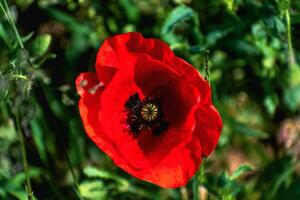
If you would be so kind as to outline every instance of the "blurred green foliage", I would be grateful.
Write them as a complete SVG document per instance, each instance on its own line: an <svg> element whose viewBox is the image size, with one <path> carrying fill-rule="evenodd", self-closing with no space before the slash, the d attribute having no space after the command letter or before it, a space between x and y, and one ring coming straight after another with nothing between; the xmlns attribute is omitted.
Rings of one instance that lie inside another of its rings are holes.
<svg viewBox="0 0 300 200"><path fill-rule="evenodd" d="M19 117L25 143L30 177L35 199L153 199L159 200L170 199L174 200L199 199L300 199L300 169L299 165L300 151L300 61L300 2L289 0L122 0L101 1L91 0L13 0L8 2L9 8L5 8L5 1L1 0L0 19L0 199L26 199L26 175L24 171L17 122ZM85 135L77 108L78 97L75 91L74 80L81 71L93 71L96 52L104 39L112 35L137 30L148 37L159 38L167 42L177 55L185 59L198 69L201 73L205 75L206 54L209 49L210 77L214 102L221 113L224 125L218 148L203 164L200 170L187 186L177 189L161 189L151 184L137 180L116 167ZM20 35L19 41L14 28L14 23ZM24 45L27 51L20 49L20 40ZM6 19L9 12L11 20Z"/></svg>

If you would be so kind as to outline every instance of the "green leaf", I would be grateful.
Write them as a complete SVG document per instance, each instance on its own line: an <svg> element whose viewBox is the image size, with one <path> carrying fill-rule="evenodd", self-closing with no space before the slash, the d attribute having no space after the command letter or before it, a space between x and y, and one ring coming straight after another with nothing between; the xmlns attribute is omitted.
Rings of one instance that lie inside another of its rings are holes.
<svg viewBox="0 0 300 200"><path fill-rule="evenodd" d="M235 200L234 196L231 194L226 194L222 195L222 200Z"/></svg>
<svg viewBox="0 0 300 200"><path fill-rule="evenodd" d="M41 158L44 162L47 162L47 157L46 148L45 148L46 146L44 142L43 131L41 125L37 119L35 119L30 122L30 124L34 141L37 148L39 154Z"/></svg>
<svg viewBox="0 0 300 200"><path fill-rule="evenodd" d="M228 28L224 30L217 30L209 32L209 33L206 38L206 42L207 44L205 45L210 46L214 46L218 41L219 40L226 36L230 33L233 32L233 28Z"/></svg>
<svg viewBox="0 0 300 200"><path fill-rule="evenodd" d="M125 179L109 172L107 171L106 171L92 167L86 167L84 170L84 174L91 178L95 178L96 177L104 179L108 179L113 180L121 184L122 187L127 188L129 187L129 182Z"/></svg>
<svg viewBox="0 0 300 200"><path fill-rule="evenodd" d="M219 178L218 183L221 187L222 185L222 188L226 188L224 187L230 184L230 181L228 173L225 171L223 172L222 172L220 176L217 178Z"/></svg>
<svg viewBox="0 0 300 200"><path fill-rule="evenodd" d="M224 2L226 5L229 11L233 11L234 9L234 0L224 0Z"/></svg>
<svg viewBox="0 0 300 200"><path fill-rule="evenodd" d="M172 10L172 11L167 18L162 28L162 33L165 34L170 33L168 32L172 31L176 24L177 24L192 17L194 15L194 11L190 8L184 5L181 5Z"/></svg>
<svg viewBox="0 0 300 200"><path fill-rule="evenodd" d="M11 183L17 186L22 186L22 185L25 181L26 180L25 173L23 172L21 172L19 173L12 178L11 177L10 183ZM41 175L41 171L42 172L40 168L34 167L30 167L28 173L30 178L37 178Z"/></svg>
<svg viewBox="0 0 300 200"><path fill-rule="evenodd" d="M17 0L15 1L18 6L22 8L20 9L27 9L33 2L33 0Z"/></svg>
<svg viewBox="0 0 300 200"><path fill-rule="evenodd" d="M34 33L35 32L30 32L30 33L24 36L22 36L22 42L25 43L27 42L33 37Z"/></svg>
<svg viewBox="0 0 300 200"><path fill-rule="evenodd" d="M294 179L290 186L289 186L285 191L278 193L278 197L275 199L300 199L300 179L299 177L295 179Z"/></svg>
<svg viewBox="0 0 300 200"><path fill-rule="evenodd" d="M107 195L107 190L104 186L103 182L102 182L98 180L94 180L92 181L88 181L82 182L79 186L79 191L82 196L82 197L90 199L105 199L106 193Z"/></svg>
<svg viewBox="0 0 300 200"><path fill-rule="evenodd" d="M15 189L10 189L12 190L8 190L8 193L16 198L16 199L21 200L25 200L29 199L27 197L27 192L25 190Z"/></svg>
<svg viewBox="0 0 300 200"><path fill-rule="evenodd" d="M46 53L35 65L37 68L41 66L49 59L55 59L56 58L56 54L52 53Z"/></svg>
<svg viewBox="0 0 300 200"><path fill-rule="evenodd" d="M13 188L11 188L7 190L9 194L13 196L17 199L20 200L28 200L27 195L27 193L25 189ZM37 200L36 197L33 197L33 200Z"/></svg>
<svg viewBox="0 0 300 200"><path fill-rule="evenodd" d="M207 47L198 45L194 45L189 47L189 52L191 52L193 54L204 53L207 49Z"/></svg>
<svg viewBox="0 0 300 200"><path fill-rule="evenodd" d="M286 80L287 78L288 86L291 88L296 87L300 85L300 66L296 64L291 68L289 68L289 71L288 69Z"/></svg>
<svg viewBox="0 0 300 200"><path fill-rule="evenodd" d="M12 122L10 122L6 125L2 125L0 128L0 140L4 140L8 142L14 141L15 140L17 135L15 131L15 129Z"/></svg>
<svg viewBox="0 0 300 200"><path fill-rule="evenodd" d="M271 94L266 96L264 100L264 106L266 107L267 111L270 115L271 116L273 116L275 112L277 107L279 104L279 100L277 94L274 92L272 93Z"/></svg>
<svg viewBox="0 0 300 200"><path fill-rule="evenodd" d="M249 127L241 123L235 122L233 124L233 128L237 131L245 135L246 136L260 138L267 138L269 136L268 133L261 130L256 129L252 128Z"/></svg>
<svg viewBox="0 0 300 200"><path fill-rule="evenodd" d="M110 179L114 179L117 177L111 173L110 172L99 169L92 167L86 167L84 170L84 174L91 178L100 177L98 178Z"/></svg>
<svg viewBox="0 0 300 200"><path fill-rule="evenodd" d="M290 110L295 111L300 107L300 85L298 85L298 86L287 89L284 92L284 99L285 103L289 108Z"/></svg>
<svg viewBox="0 0 300 200"><path fill-rule="evenodd" d="M90 28L86 23L83 23L79 21L73 16L66 13L58 9L57 9L50 8L45 10L50 16L51 17L56 20L63 23L72 33L77 34L90 34L92 30Z"/></svg>
<svg viewBox="0 0 300 200"><path fill-rule="evenodd" d="M70 144L68 153L73 164L83 162L85 158L84 149L85 149L84 145L84 141L82 137L79 137L84 135L82 135L82 131L83 131L79 125L80 123L81 122L73 118L72 117L69 121L69 131L70 129L69 137L71 141L73 137L77 139Z"/></svg>
<svg viewBox="0 0 300 200"><path fill-rule="evenodd" d="M278 160L274 160L268 165L264 168L262 172L262 176L259 177L257 186L262 189L262 195L261 199L278 199L274 197L277 196L275 195L281 194L282 189L288 187L291 182L292 179L295 178L295 174L293 173L296 167L296 162L294 162L292 158L288 157L283 157ZM286 199L290 199L288 198L283 198Z"/></svg>
<svg viewBox="0 0 300 200"><path fill-rule="evenodd" d="M11 40L9 36L9 34L7 30L1 22L0 25L0 39L2 39L2 40L11 51L12 47L12 46L10 42Z"/></svg>
<svg viewBox="0 0 300 200"><path fill-rule="evenodd" d="M120 3L121 6L123 7L128 19L129 19L129 21L137 23L140 16L139 10L138 8L132 0L121 0Z"/></svg>
<svg viewBox="0 0 300 200"><path fill-rule="evenodd" d="M230 180L234 180L238 178L246 172L252 171L253 169L251 166L247 165L242 165L238 167L238 170L237 168L229 178Z"/></svg>
<svg viewBox="0 0 300 200"><path fill-rule="evenodd" d="M300 23L300 12L299 14L291 15L291 22L293 25L296 24Z"/></svg>
<svg viewBox="0 0 300 200"><path fill-rule="evenodd" d="M95 38L94 31L91 27L90 27L88 22L84 21L80 21L73 16L66 13L58 9L49 8L45 10L49 15L51 17L57 21L63 23L66 28L70 31L71 35L68 46L66 49L66 58L69 62L71 65L76 63L80 54L81 54L85 51L90 47L98 48L100 40L99 41L98 34Z"/></svg>
<svg viewBox="0 0 300 200"><path fill-rule="evenodd" d="M279 0L278 2L278 6L281 12L283 12L289 8L290 6L290 1L288 0Z"/></svg>
<svg viewBox="0 0 300 200"><path fill-rule="evenodd" d="M35 56L41 56L45 54L49 47L51 43L51 35L47 34L43 34L45 35L39 35L30 45L28 49L30 53L30 55Z"/></svg>

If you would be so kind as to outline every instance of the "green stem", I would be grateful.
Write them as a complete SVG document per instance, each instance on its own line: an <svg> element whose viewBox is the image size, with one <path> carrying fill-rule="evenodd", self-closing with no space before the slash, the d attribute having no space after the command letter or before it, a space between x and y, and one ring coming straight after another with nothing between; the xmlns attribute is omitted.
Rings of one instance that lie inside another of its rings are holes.
<svg viewBox="0 0 300 200"><path fill-rule="evenodd" d="M9 7L6 1L7 0L3 0L4 4L4 8L0 2L1 9L3 10L3 11L8 21L12 28L18 43L25 57L25 58L31 69L35 68L34 67L33 63L31 62L24 45L20 35L14 22L12 19Z"/></svg>
<svg viewBox="0 0 300 200"><path fill-rule="evenodd" d="M198 174L199 176L199 170L195 175L193 181L193 186L192 184L193 190L193 200L199 200L199 179Z"/></svg>
<svg viewBox="0 0 300 200"><path fill-rule="evenodd" d="M205 57L205 79L210 85L210 74L209 59L209 50L207 50L205 54L206 54Z"/></svg>
<svg viewBox="0 0 300 200"><path fill-rule="evenodd" d="M16 114L15 116L16 120L16 125L17 131L19 135L20 142L21 142L22 160L25 173L26 181L26 187L27 195L29 200L33 200L33 191L32 191L30 179L29 174L29 170L27 158L26 153L25 143L24 141L23 132L21 127L19 115Z"/></svg>
<svg viewBox="0 0 300 200"><path fill-rule="evenodd" d="M3 6L1 2L0 1L0 6L5 15L13 30L16 38L20 47L29 66L29 69L32 73L34 70L34 65L31 61L29 55L28 57L27 51L24 45L16 26L11 16L8 4L7 4L6 0L3 0L4 4L4 8ZM75 187L78 191L79 187L79 186L72 166L70 160L66 151L66 148L62 138L61 135L60 135L63 146L63 150L69 167L74 180ZM22 137L22 150L23 160L25 154L25 161L27 162L23 162L24 164L25 173L28 174L25 176L29 178L28 173L28 165L26 157L26 152L24 155L25 146L23 138L23 134ZM28 191L29 191L28 196L29 200L32 200L32 193L31 188L30 179L27 179ZM79 199L83 199L82 198L78 192L77 191L77 195ZM30 77L31 80L33 77L33 72ZM20 127L19 123L16 124ZM48 106L49 104L47 100Z"/></svg>
<svg viewBox="0 0 300 200"><path fill-rule="evenodd" d="M73 187L73 189L76 195L79 200L84 200L83 197L81 197L78 186L74 186L76 187Z"/></svg>
<svg viewBox="0 0 300 200"><path fill-rule="evenodd" d="M10 25L13 26L13 24L11 22L10 17L9 17L7 12L6 11L6 10L0 1L0 7L2 11L7 19ZM6 6L5 5L5 7L6 7Z"/></svg>
<svg viewBox="0 0 300 200"><path fill-rule="evenodd" d="M66 160L72 176L74 181L74 189L78 190L76 192L77 197L81 200L84 199L80 196L79 189L79 184L78 184L74 169L73 168L71 162L71 161L68 155L66 146L60 130L57 123L56 118L55 120L54 115L51 119L55 130L58 134L58 137L60 142L62 146L62 151L64 156ZM46 105L50 111L50 109L51 109L49 105L50 105L47 97L44 91L43 84L38 81L40 80L37 80L37 84L40 86L43 97L45 101Z"/></svg>
<svg viewBox="0 0 300 200"><path fill-rule="evenodd" d="M202 198L199 195L199 187L204 184L205 180L205 170L204 172L205 166L205 160L206 162L205 158L203 158L202 163L199 169L195 175L193 181L192 190L193 188L193 200L199 200Z"/></svg>
<svg viewBox="0 0 300 200"><path fill-rule="evenodd" d="M286 9L285 14L286 21L287 33L288 50L288 56L289 60L288 61L289 67L293 67L294 63L295 65L295 60L293 48L292 44L291 27L291 23L290 14L288 9Z"/></svg>
<svg viewBox="0 0 300 200"><path fill-rule="evenodd" d="M19 115L16 114L15 116L16 120L16 128L19 135L19 137L21 144L22 160L26 178L26 188L28 199L31 200L33 199L33 192L31 187L31 183L29 175L29 168L27 159L26 152L25 144L22 130L20 122ZM7 3L6 0L3 0L4 4L4 8L1 2L0 5L0 6L6 17L14 32L18 42L22 50L25 54L25 55L27 62L31 65L29 66L33 66L31 62L30 61L28 62L28 58L26 54L26 51L24 47L23 43L19 34L17 30L16 26L11 17L10 11Z"/></svg>
<svg viewBox="0 0 300 200"><path fill-rule="evenodd" d="M6 12L4 11L7 18L9 22L13 29L14 33L16 36L18 42L22 49L23 47L24 49L24 46L20 36L17 29L15 24L12 19L9 7L6 1L7 0L3 0L4 4L4 5Z"/></svg>

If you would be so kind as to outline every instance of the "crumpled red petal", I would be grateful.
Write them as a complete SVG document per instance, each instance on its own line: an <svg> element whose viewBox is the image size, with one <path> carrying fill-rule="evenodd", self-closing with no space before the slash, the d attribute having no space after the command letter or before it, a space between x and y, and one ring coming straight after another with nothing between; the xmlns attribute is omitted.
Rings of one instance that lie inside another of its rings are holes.
<svg viewBox="0 0 300 200"><path fill-rule="evenodd" d="M213 105L205 104L200 106L196 112L196 122L197 120L196 127L194 133L194 134L199 140L201 144L202 148L202 156L207 157L215 148L219 139L222 128L222 120L219 114L216 109Z"/></svg>
<svg viewBox="0 0 300 200"><path fill-rule="evenodd" d="M116 68L117 70L131 65L133 53L144 53L148 55L157 60L159 60L165 63L176 71L187 80L192 84L199 89L199 91L203 94L201 100L206 103L211 103L211 95L205 95L210 93L210 88L206 81L195 68L185 61L175 55L166 43L157 39L145 39L140 33L136 32L127 33L111 37L105 41L99 50L97 56L96 69L98 76L100 76L98 72L100 68L108 66Z"/></svg>
<svg viewBox="0 0 300 200"><path fill-rule="evenodd" d="M91 93L93 88L98 86L99 81L95 73L89 72L83 72L85 73L81 73L76 79L75 84L76 82L76 87L77 93L81 96L85 95L83 94Z"/></svg>
<svg viewBox="0 0 300 200"><path fill-rule="evenodd" d="M146 169L139 171L131 171L131 174L141 179L155 184L161 187L166 188L175 188L180 187L186 184L189 179L193 176L198 169L201 162L201 146L197 140L192 140L184 147L180 148L176 148L169 153L159 164L151 168Z"/></svg>

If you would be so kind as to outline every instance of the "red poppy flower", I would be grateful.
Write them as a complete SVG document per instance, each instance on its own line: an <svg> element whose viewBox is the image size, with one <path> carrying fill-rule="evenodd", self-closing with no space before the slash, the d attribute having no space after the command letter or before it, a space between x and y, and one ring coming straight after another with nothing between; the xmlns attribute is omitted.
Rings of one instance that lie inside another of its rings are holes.
<svg viewBox="0 0 300 200"><path fill-rule="evenodd" d="M220 115L212 104L209 84L201 76L190 64L175 56L168 46L160 40L144 38L140 33L127 33L114 36L105 40L98 52L96 62L96 73L87 72L79 75L76 81L77 91L81 97L79 103L79 110L86 132L93 142L113 160L115 164L130 174L138 178L166 188L173 188L185 185L197 170L201 162L201 157L206 157L212 152L216 145L222 128L222 121Z"/></svg>

